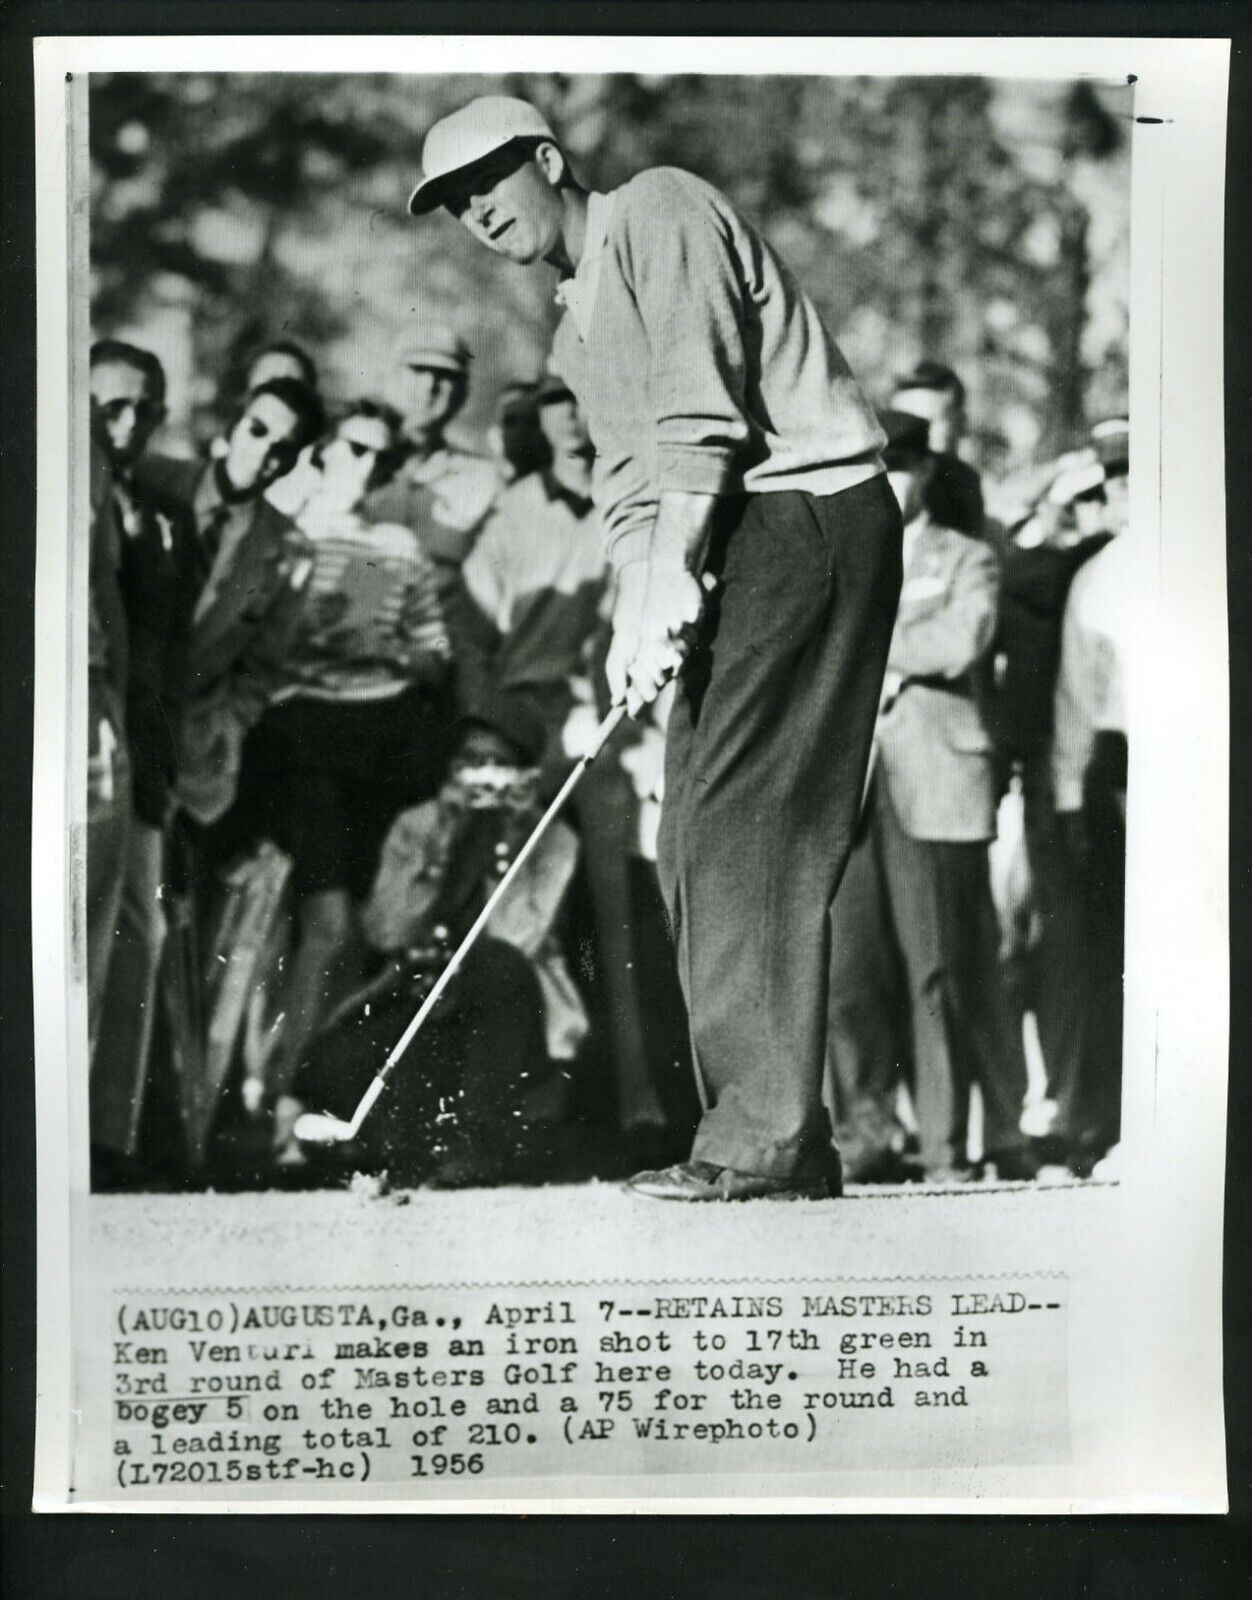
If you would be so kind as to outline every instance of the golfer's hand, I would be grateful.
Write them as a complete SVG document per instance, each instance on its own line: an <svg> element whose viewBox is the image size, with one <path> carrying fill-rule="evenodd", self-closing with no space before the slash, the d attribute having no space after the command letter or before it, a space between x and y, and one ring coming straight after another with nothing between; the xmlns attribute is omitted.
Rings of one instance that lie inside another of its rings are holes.
<svg viewBox="0 0 1252 1600"><path fill-rule="evenodd" d="M618 675L631 717L654 700L664 684L677 673L693 644L704 605L705 592L699 580L682 565L653 562L650 567L641 606L634 612L620 638L616 628L610 656L610 687L616 690L614 674Z"/></svg>
<svg viewBox="0 0 1252 1600"><path fill-rule="evenodd" d="M627 713L633 718L654 701L662 688L679 670L686 652L684 646L676 641L641 637L628 671L626 690Z"/></svg>
<svg viewBox="0 0 1252 1600"><path fill-rule="evenodd" d="M606 668L614 701L625 699L631 717L655 700L660 688L676 673L693 645L711 578L696 576L704 570L718 497L713 494L664 489L659 496L647 559L627 563L619 570L613 639Z"/></svg>
<svg viewBox="0 0 1252 1600"><path fill-rule="evenodd" d="M629 715L633 718L655 699L660 689L680 668L685 652L684 647L663 637L646 636L632 628L615 627L606 666L606 673L613 703L625 701Z"/></svg>

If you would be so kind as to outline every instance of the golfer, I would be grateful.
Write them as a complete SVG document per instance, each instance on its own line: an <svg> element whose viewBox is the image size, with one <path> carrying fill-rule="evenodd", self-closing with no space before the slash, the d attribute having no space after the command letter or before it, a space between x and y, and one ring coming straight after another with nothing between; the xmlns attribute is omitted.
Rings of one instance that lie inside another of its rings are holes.
<svg viewBox="0 0 1252 1600"><path fill-rule="evenodd" d="M543 262L558 269L563 310L552 362L580 401L597 451L594 491L616 580L609 686L637 714L676 671L680 681L669 722L659 860L705 1110L689 1161L629 1180L638 1194L687 1202L838 1194L841 1179L821 1101L831 906L855 829L901 580L901 520L878 454L885 437L813 304L760 236L711 185L677 168L645 170L611 193L588 193L578 182L557 137L534 106L516 98L480 97L429 130L409 211L420 216L443 206L489 249L520 266Z"/></svg>

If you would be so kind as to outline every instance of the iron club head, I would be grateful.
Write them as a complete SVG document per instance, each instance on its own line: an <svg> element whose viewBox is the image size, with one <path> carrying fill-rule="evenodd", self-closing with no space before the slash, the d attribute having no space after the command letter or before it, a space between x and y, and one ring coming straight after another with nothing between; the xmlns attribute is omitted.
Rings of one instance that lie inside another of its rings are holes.
<svg viewBox="0 0 1252 1600"><path fill-rule="evenodd" d="M296 1121L294 1127L295 1138L302 1143L323 1145L347 1142L355 1136L352 1124L328 1114L314 1113L304 1113Z"/></svg>

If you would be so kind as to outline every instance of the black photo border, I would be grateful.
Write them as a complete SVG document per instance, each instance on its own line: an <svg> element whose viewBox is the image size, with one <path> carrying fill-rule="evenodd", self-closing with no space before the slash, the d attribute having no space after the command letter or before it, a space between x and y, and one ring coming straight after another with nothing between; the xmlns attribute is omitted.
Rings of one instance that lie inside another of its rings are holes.
<svg viewBox="0 0 1252 1600"><path fill-rule="evenodd" d="M6 829L0 860L0 1092L2 1471L4 1593L43 1600L312 1596L343 1586L356 1600L412 1594L426 1600L588 1595L761 1597L1010 1596L1088 1596L1095 1600L1190 1600L1246 1593L1252 1518L1252 1190L1248 1146L1252 1123L1252 944L1252 834L1247 775L1252 768L1252 204L1252 7L1229 0L1085 0L1056 4L954 0L746 4L728 0L643 5L632 0L430 3L407 0L10 0L0 11L0 344L6 373L0 396L0 798ZM33 38L44 35L432 33L753 34L1206 36L1232 39L1227 168L1226 289L1227 518L1231 719L1231 1051L1225 1252L1225 1390L1230 1508L1228 1517L615 1517L34 1515L29 1511L34 1428L35 1159L29 872L35 544L35 334Z"/></svg>

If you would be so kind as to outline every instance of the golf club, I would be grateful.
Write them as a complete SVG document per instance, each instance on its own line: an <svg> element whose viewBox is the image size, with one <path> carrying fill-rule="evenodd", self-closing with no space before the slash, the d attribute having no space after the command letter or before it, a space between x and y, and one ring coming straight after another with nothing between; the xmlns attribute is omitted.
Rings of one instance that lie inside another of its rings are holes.
<svg viewBox="0 0 1252 1600"><path fill-rule="evenodd" d="M422 1027L537 844L586 771L626 715L627 706L620 702L610 710L597 729L592 747L575 766L488 899L452 957L366 1091L349 1122L328 1114L311 1112L301 1115L295 1123L294 1134L301 1143L326 1145L349 1142L356 1138L391 1074Z"/></svg>

